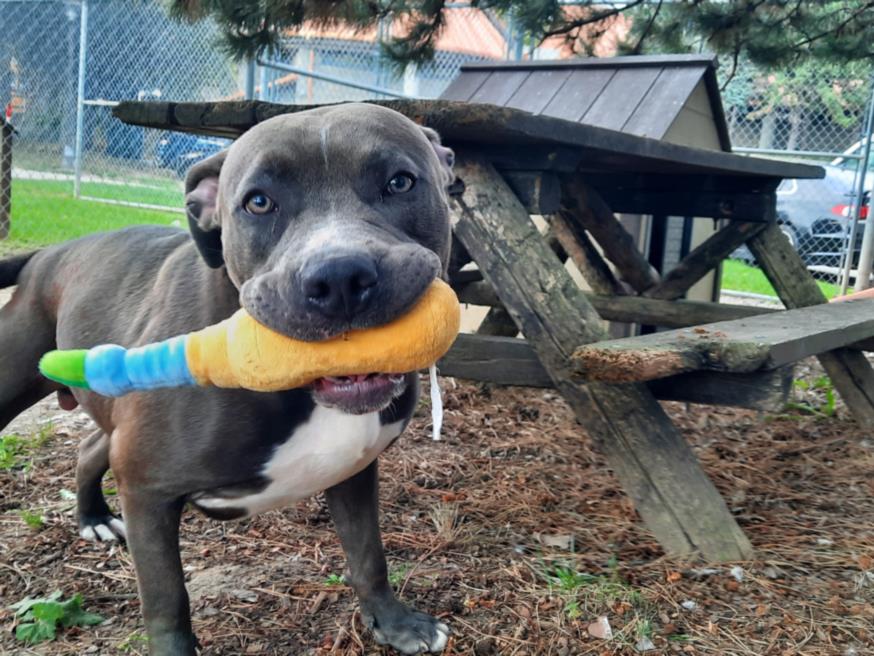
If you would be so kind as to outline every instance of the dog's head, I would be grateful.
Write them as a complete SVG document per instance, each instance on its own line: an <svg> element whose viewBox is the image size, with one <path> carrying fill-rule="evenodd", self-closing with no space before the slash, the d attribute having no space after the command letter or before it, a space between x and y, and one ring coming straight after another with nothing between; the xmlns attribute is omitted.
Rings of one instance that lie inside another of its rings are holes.
<svg viewBox="0 0 874 656"><path fill-rule="evenodd" d="M410 309L434 278L445 273L449 258L450 230L446 189L452 181L452 151L441 145L436 133L385 107L350 103L275 117L251 128L227 150L192 167L186 179L186 205L191 234L207 265L226 268L231 281L239 288L241 305L261 323L287 336L310 341L326 339L346 331L385 324ZM318 382L324 389L367 384L362 376ZM357 410L372 411L375 401Z"/></svg>

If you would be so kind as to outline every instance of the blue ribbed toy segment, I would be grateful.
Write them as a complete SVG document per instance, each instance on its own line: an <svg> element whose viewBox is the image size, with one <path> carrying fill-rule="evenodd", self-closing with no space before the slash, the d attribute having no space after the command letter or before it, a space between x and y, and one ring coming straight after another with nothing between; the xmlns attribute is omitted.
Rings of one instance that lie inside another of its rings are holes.
<svg viewBox="0 0 874 656"><path fill-rule="evenodd" d="M168 340L145 346L128 349L115 345L102 345L88 350L85 362L85 374L88 385L94 391L102 395L117 397L133 391L148 390L166 387L174 387L197 384L189 371L185 355L186 336L179 336Z"/></svg>

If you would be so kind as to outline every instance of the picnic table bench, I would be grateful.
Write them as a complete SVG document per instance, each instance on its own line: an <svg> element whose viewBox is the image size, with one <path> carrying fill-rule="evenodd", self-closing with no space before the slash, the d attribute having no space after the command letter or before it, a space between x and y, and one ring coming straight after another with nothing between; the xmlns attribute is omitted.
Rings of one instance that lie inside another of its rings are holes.
<svg viewBox="0 0 874 656"><path fill-rule="evenodd" d="M784 364L815 352L858 422L874 426L874 372L855 342L874 335L874 324L864 317L871 307L860 303L752 317L763 309L681 300L687 290L742 244L747 245L788 309L819 305L827 300L776 223L776 188L783 178L822 177L821 168L695 149L508 108L447 101L394 100L378 102L438 131L456 153L456 173L462 182L452 200L454 244L450 278L462 301L494 308L486 334L463 335L440 364L443 374L507 384L550 386L558 390L603 453L646 524L669 554L699 554L711 561L741 560L751 556L751 544L656 397L764 408L784 400L792 378ZM209 103L121 103L113 112L124 122L148 127L234 137L262 120L308 107L250 101ZM639 250L613 212L660 213L725 220L724 226L691 252L674 269L660 276ZM684 348L688 330L608 342L604 319L678 328L728 320L702 330L725 333L725 344L747 344L744 335L767 335L755 349L757 365L719 365L708 349ZM610 379L613 365L591 365L659 346L659 368L625 366L622 383ZM593 290L585 293L563 266L570 259ZM530 218L532 214L547 215L549 230L543 233ZM808 326L794 331L780 333L786 322Z"/></svg>

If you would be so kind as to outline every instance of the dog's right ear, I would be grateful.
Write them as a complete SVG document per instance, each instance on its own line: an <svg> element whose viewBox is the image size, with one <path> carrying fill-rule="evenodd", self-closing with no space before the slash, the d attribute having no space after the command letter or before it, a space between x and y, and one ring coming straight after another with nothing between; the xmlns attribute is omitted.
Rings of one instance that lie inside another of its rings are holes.
<svg viewBox="0 0 874 656"><path fill-rule="evenodd" d="M209 267L218 268L224 265L221 237L221 224L218 209L218 190L219 176L227 151L222 151L194 165L187 173L185 184L185 194L186 212L191 234L198 250Z"/></svg>

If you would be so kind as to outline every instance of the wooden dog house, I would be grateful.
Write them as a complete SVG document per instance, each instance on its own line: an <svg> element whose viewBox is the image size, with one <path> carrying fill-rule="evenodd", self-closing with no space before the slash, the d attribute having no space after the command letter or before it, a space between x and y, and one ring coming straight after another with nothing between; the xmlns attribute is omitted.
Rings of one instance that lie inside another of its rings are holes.
<svg viewBox="0 0 874 656"><path fill-rule="evenodd" d="M666 55L661 56L597 58L527 62L487 62L464 65L458 76L442 95L442 99L492 104L686 146L730 152L731 147L716 76L716 60L711 55ZM619 219L660 274L668 271L719 228L715 220L662 214L649 215L620 214ZM719 270L708 274L687 292L686 298L704 301L719 300ZM613 199L605 199L614 207Z"/></svg>

